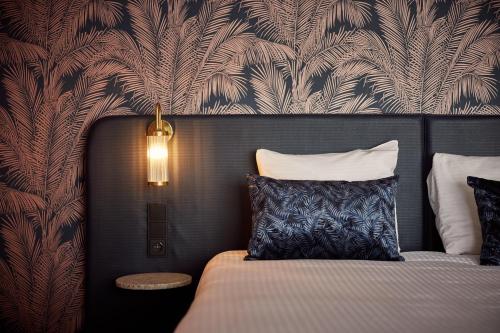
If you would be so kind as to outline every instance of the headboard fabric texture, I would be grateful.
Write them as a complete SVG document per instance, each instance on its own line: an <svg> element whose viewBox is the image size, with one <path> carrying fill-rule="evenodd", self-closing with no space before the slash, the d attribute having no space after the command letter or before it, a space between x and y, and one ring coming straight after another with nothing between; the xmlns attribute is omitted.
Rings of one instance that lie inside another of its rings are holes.
<svg viewBox="0 0 500 333"><path fill-rule="evenodd" d="M398 140L400 151L396 173L400 175L397 199L397 209L401 251L439 249L440 245L426 198L425 178L430 167L430 156L435 151L475 155L500 154L500 118L480 117L374 116L321 115L311 116L169 116L165 118L174 126L175 134L169 144L169 185L165 187L148 187L146 177L146 128L153 117L143 116L106 118L97 122L89 135L87 168L88 202L87 243L87 297L86 304L87 328L96 323L103 327L116 324L126 311L124 299L131 296L113 287L114 279L123 274L152 271L173 271L189 273L197 280L208 260L216 254L226 250L246 248L251 228L250 211L245 175L256 171L255 152L260 147L284 153L309 154L346 151L361 148L369 148L393 139ZM147 257L146 203L164 203L167 207L167 256L160 258Z"/></svg>

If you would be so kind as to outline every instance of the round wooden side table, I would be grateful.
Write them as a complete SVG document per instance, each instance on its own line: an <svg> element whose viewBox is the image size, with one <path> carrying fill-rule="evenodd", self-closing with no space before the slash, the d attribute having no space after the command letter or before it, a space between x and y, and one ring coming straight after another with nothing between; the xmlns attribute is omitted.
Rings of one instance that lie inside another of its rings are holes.
<svg viewBox="0 0 500 333"><path fill-rule="evenodd" d="M155 273L149 273L133 274L119 277L115 281L116 286L119 288L133 290L157 290L178 288L189 285L192 281L192 277L189 274L164 272L157 272Z"/></svg>

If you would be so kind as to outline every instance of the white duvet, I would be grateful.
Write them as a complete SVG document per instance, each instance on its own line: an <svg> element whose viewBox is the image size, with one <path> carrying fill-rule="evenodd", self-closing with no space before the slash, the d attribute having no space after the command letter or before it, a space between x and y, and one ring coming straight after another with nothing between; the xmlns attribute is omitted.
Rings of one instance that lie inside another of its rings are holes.
<svg viewBox="0 0 500 333"><path fill-rule="evenodd" d="M500 267L478 266L478 256L463 256L432 252L409 252L401 254L406 258L406 262L322 260L243 261L246 251L229 251L217 255L206 266L194 300L188 312L176 329L177 333L199 332L212 333L265 332L301 333L314 332L500 332Z"/></svg>

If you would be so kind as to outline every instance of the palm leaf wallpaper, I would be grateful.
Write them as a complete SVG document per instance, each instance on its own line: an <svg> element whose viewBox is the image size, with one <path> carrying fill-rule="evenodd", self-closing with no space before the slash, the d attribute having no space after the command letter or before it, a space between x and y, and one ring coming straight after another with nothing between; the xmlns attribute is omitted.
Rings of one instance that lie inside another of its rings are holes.
<svg viewBox="0 0 500 333"><path fill-rule="evenodd" d="M391 113L444 114L500 114L498 87L500 55L500 1L470 0L455 1L409 0L244 0L170 1L148 0L110 1L106 0L0 0L0 311L3 327L20 332L73 332L82 327L84 290L84 190L83 155L88 128L99 118L114 115L151 113L158 100L168 114Z"/></svg>

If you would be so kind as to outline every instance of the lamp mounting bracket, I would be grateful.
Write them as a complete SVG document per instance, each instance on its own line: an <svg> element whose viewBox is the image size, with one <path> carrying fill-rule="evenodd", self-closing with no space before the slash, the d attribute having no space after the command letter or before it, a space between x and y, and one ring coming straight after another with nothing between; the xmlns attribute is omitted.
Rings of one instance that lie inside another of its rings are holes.
<svg viewBox="0 0 500 333"><path fill-rule="evenodd" d="M160 120L161 125L159 129L157 127L157 123L158 122L154 121L150 123L147 129L147 135L149 136L162 135L166 135L169 141L171 139L174 133L174 132L173 128L169 122L164 120Z"/></svg>

